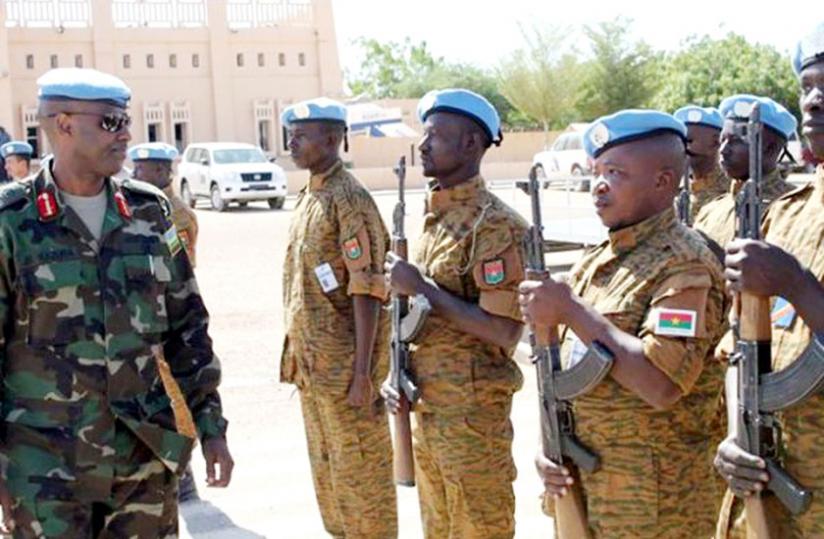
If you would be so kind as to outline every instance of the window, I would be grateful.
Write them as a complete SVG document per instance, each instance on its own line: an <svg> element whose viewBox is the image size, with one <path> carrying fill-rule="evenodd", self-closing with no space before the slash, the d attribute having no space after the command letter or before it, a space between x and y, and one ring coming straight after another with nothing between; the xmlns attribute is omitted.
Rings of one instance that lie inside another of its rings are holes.
<svg viewBox="0 0 824 539"><path fill-rule="evenodd" d="M244 57L243 53L238 53L236 56L236 63L238 67L243 67L244 65Z"/></svg>
<svg viewBox="0 0 824 539"><path fill-rule="evenodd" d="M200 67L199 55L195 53L195 54L192 55L192 68L196 68Z"/></svg>
<svg viewBox="0 0 824 539"><path fill-rule="evenodd" d="M258 120L258 139L260 148L264 151L269 151L270 149L269 137L271 125L270 120Z"/></svg>
<svg viewBox="0 0 824 539"><path fill-rule="evenodd" d="M34 57L32 54L28 54L27 56L26 54L26 68L29 69L34 69Z"/></svg>
<svg viewBox="0 0 824 539"><path fill-rule="evenodd" d="M75 67L80 68L84 67L83 66L83 58L82 54L76 54L74 60Z"/></svg>
<svg viewBox="0 0 824 539"><path fill-rule="evenodd" d="M34 126L26 127L26 141L32 146L33 150L33 156L38 156L40 152L39 151L39 138L38 127Z"/></svg>
<svg viewBox="0 0 824 539"><path fill-rule="evenodd" d="M50 54L50 67L53 68L57 68L59 65L58 57L56 54L52 54L51 56Z"/></svg>
<svg viewBox="0 0 824 539"><path fill-rule="evenodd" d="M154 123L150 123L147 127L147 136L148 142L157 142L159 139L160 124Z"/></svg>
<svg viewBox="0 0 824 539"><path fill-rule="evenodd" d="M176 68L177 66L177 58L176 54L170 54L169 57L169 67L172 68Z"/></svg>
<svg viewBox="0 0 824 539"><path fill-rule="evenodd" d="M188 138L187 135L187 123L173 123L174 137L174 145L177 147L178 151L182 151L186 147ZM187 160L191 160L189 157Z"/></svg>
<svg viewBox="0 0 824 539"><path fill-rule="evenodd" d="M262 53L258 53L257 58L257 62L259 67L264 67L265 65L265 55Z"/></svg>
<svg viewBox="0 0 824 539"><path fill-rule="evenodd" d="M131 59L129 54L124 54L122 58L122 62L124 70L125 69L129 69L131 66Z"/></svg>
<svg viewBox="0 0 824 539"><path fill-rule="evenodd" d="M154 68L154 55L152 54L147 54L146 58L146 62L147 68Z"/></svg>
<svg viewBox="0 0 824 539"><path fill-rule="evenodd" d="M303 67L306 63L305 53L302 53L302 52L298 54L298 62L299 66Z"/></svg>
<svg viewBox="0 0 824 539"><path fill-rule="evenodd" d="M278 56L278 65L282 67L286 65L286 57L285 53L279 53Z"/></svg>

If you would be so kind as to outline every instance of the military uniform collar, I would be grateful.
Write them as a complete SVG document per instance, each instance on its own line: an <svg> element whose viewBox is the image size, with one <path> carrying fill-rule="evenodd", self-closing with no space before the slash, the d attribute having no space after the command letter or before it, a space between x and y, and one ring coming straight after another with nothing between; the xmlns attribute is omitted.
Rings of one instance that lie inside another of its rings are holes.
<svg viewBox="0 0 824 539"><path fill-rule="evenodd" d="M780 170L777 168L762 177L762 185L761 192L769 192L779 184L782 180ZM732 179L730 186L730 193L734 195L738 194L747 180Z"/></svg>
<svg viewBox="0 0 824 539"><path fill-rule="evenodd" d="M660 234L677 224L676 216L673 208L667 208L667 209L643 221L620 229L608 232L609 237L608 242L613 251L617 254L628 252L638 245L645 242L655 234Z"/></svg>
<svg viewBox="0 0 824 539"><path fill-rule="evenodd" d="M718 163L716 163L713 169L705 176L697 176L693 175L693 180L691 183L691 190L697 193L700 192L711 189L724 179L725 174Z"/></svg>
<svg viewBox="0 0 824 539"><path fill-rule="evenodd" d="M824 164L818 164L816 171L816 175L812 183L815 191L819 194L821 201L824 202Z"/></svg>
<svg viewBox="0 0 824 539"><path fill-rule="evenodd" d="M476 200L482 193L486 191L485 181L481 175L477 175L457 185L447 189L441 188L436 181L430 182L428 194L428 206L432 212L446 209L453 206L466 205L470 202Z"/></svg>
<svg viewBox="0 0 824 539"><path fill-rule="evenodd" d="M308 185L309 191L316 191L322 189L327 179L332 176L338 173L343 167L343 162L339 158L330 168L320 173L311 175Z"/></svg>

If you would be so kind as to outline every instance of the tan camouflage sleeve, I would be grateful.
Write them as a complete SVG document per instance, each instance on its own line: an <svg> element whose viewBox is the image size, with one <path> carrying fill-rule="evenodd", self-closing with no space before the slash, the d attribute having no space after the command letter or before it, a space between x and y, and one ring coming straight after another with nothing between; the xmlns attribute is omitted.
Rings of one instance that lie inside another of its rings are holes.
<svg viewBox="0 0 824 539"><path fill-rule="evenodd" d="M174 377L180 385L195 422L200 439L225 435L228 422L223 416L220 397L217 390L221 377L220 363L212 348L212 341L208 334L208 314L199 291L189 259L181 250L170 258L171 279L166 292L166 305L170 327L164 337L164 352Z"/></svg>
<svg viewBox="0 0 824 539"><path fill-rule="evenodd" d="M370 295L382 301L386 299L387 293L382 267L389 244L388 233L374 202L367 192L354 192L342 197L337 204L340 235L339 240L343 258L349 277L347 291L348 295Z"/></svg>
<svg viewBox="0 0 824 539"><path fill-rule="evenodd" d="M473 267L472 274L476 285L480 291L479 306L488 313L522 322L522 318L518 302L518 285L524 278L524 258L523 247L517 241L510 244L496 255L479 260Z"/></svg>
<svg viewBox="0 0 824 539"><path fill-rule="evenodd" d="M694 267L671 275L660 284L654 293L639 336L642 340L646 358L668 376L681 390L683 394L688 394L702 371L705 359L710 349L714 344L711 329L722 323L723 309L723 297L712 292L712 281L708 271L700 267Z"/></svg>

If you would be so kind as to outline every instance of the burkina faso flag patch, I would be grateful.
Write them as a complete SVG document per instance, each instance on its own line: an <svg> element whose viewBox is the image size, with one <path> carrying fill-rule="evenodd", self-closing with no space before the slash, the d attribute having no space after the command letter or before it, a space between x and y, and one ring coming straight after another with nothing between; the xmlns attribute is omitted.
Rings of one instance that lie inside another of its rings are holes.
<svg viewBox="0 0 824 539"><path fill-rule="evenodd" d="M491 261L484 262L483 267L483 272L484 282L489 285L496 285L502 283L505 278L505 269L503 260L499 258Z"/></svg>
<svg viewBox="0 0 824 539"><path fill-rule="evenodd" d="M693 337L696 335L697 321L697 315L696 311L688 310L660 308L657 312L655 328L655 334L665 336L688 337Z"/></svg>
<svg viewBox="0 0 824 539"><path fill-rule="evenodd" d="M354 237L344 242L343 249L347 257L351 260L356 260L360 258L363 254L362 249L358 240L356 237Z"/></svg>

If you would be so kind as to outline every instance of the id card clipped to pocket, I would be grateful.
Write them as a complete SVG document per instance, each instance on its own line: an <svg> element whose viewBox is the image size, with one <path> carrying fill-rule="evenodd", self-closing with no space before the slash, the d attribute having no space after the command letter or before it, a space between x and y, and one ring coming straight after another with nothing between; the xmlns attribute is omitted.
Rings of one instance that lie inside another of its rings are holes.
<svg viewBox="0 0 824 539"><path fill-rule="evenodd" d="M314 268L314 271L324 293L328 293L335 290L340 286L335 276L334 272L329 263L323 263Z"/></svg>

